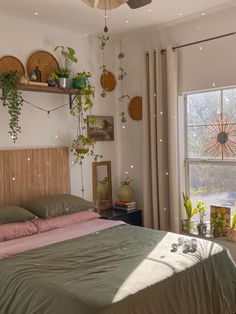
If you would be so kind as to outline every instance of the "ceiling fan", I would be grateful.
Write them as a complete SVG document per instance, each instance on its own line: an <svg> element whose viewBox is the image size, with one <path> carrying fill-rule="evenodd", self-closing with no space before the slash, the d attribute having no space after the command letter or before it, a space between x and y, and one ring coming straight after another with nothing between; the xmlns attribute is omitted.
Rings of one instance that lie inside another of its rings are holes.
<svg viewBox="0 0 236 314"><path fill-rule="evenodd" d="M103 9L109 10L117 8L122 5L122 4L127 3L130 8L133 9L137 9L146 5L147 5L153 1L151 0L81 0L89 6L94 8Z"/></svg>

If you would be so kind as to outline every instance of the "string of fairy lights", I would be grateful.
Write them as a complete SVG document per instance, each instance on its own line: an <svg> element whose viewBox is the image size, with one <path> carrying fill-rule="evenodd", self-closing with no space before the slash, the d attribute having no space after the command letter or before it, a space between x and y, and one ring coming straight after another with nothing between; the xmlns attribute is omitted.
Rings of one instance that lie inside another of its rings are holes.
<svg viewBox="0 0 236 314"><path fill-rule="evenodd" d="M48 114L48 115L52 112L53 112L57 111L65 107L67 107L70 105L68 104L64 104L59 106L52 109L46 109L37 105L33 104L33 103L28 101L24 99L23 98L23 102L32 107L35 109L42 111Z"/></svg>

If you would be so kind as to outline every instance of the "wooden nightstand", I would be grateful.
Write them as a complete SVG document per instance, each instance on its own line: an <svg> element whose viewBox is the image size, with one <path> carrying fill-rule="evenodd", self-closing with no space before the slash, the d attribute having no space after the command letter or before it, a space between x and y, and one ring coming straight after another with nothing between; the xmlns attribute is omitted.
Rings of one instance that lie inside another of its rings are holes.
<svg viewBox="0 0 236 314"><path fill-rule="evenodd" d="M137 209L130 212L127 212L125 211L112 208L108 209L106 209L102 211L101 210L100 216L101 214L101 218L105 219L116 220L120 220L132 225L141 226L142 226L142 210Z"/></svg>

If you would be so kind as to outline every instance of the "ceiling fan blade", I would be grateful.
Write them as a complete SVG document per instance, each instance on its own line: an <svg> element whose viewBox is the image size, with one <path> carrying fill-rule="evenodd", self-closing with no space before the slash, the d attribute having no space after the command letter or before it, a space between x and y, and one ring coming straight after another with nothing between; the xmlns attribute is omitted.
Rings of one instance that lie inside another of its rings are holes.
<svg viewBox="0 0 236 314"><path fill-rule="evenodd" d="M153 1L151 0L128 0L127 3L131 9L136 9L142 7L151 3Z"/></svg>
<svg viewBox="0 0 236 314"><path fill-rule="evenodd" d="M98 3L97 8L99 9L103 9L107 8L105 9L110 10L120 7L123 4L127 2L127 0L99 0Z"/></svg>
<svg viewBox="0 0 236 314"><path fill-rule="evenodd" d="M95 0L82 0L83 2L89 6L94 8L95 4Z"/></svg>

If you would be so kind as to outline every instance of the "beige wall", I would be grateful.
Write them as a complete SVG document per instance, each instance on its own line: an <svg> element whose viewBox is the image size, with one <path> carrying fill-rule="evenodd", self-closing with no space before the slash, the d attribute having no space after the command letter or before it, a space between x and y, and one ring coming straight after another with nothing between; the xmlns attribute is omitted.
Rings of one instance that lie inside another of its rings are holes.
<svg viewBox="0 0 236 314"><path fill-rule="evenodd" d="M236 8L229 10L198 18L194 20L177 25L173 25L158 32L153 30L138 32L132 35L123 36L123 49L126 55L124 66L128 74L126 81L126 91L131 97L137 95L142 95L145 81L144 69L145 51L157 48L164 48L169 44L178 45L195 41L227 33L236 31ZM212 88L214 82L216 87L236 85L236 36L222 39L186 48L179 50L179 93ZM120 171L119 174L123 173L128 169L130 175L134 180L136 195L136 199L140 208L142 207L142 122L136 122L129 119L126 125L125 131L120 130L119 153L120 151L119 166ZM116 49L119 50L119 43L117 39L116 45ZM134 168L130 169L130 164L134 164Z"/></svg>
<svg viewBox="0 0 236 314"><path fill-rule="evenodd" d="M114 95L112 94L105 100L100 97L101 89L99 81L99 74L98 70L102 61L97 38L91 38L81 35L42 25L27 22L5 16L0 16L0 56L11 55L18 57L25 65L28 57L33 51L40 50L45 50L52 53L55 46L62 45L73 47L76 51L79 60L78 65L73 66L73 72L84 71L90 71L93 75L92 83L96 86L96 95L94 101L95 106L93 113L100 115L114 115L115 110ZM25 104L21 115L20 124L22 128L22 132L16 144L13 143L8 133L8 114L6 108L0 107L0 148L37 147L45 146L64 145L70 146L76 134L76 121L71 116L67 107L48 115ZM23 92L23 97L27 100L47 109L51 109L62 104L68 103L68 97L50 94L27 92ZM104 160L112 160L114 187L116 183L116 172L117 166L116 141L112 142L98 142L96 151L104 156ZM81 178L79 165L71 165L71 177L72 193L81 195ZM84 164L85 197L92 200L91 164L92 160L87 160ZM107 58L108 65L113 66L113 54L111 52ZM108 48L112 51L112 47Z"/></svg>
<svg viewBox="0 0 236 314"><path fill-rule="evenodd" d="M61 44L74 47L79 58L79 62L74 71L79 70L91 71L94 76L92 81L96 87L96 92L94 113L101 115L114 115L116 124L115 142L97 143L97 152L104 154L104 160L112 160L113 192L115 198L117 184L128 170L128 176L134 180L135 196L138 206L142 209L142 122L136 122L129 118L124 130L121 125L118 113L123 109L118 101L120 94L119 84L115 93L111 93L104 99L100 97L101 90L98 69L102 63L101 53L98 47L98 42L96 37L85 38L81 35L42 25L27 22L13 18L1 16L0 21L0 56L8 54L15 55L25 64L28 57L34 50L43 49L51 52L56 45ZM159 32L153 30L138 32L132 35L123 35L123 49L126 55L124 66L128 74L125 81L125 87L128 94L132 97L143 93L144 74L144 56L147 49L162 48L169 44L177 45L234 31L236 30L236 8L226 11L199 18L179 25L173 25ZM179 67L179 92L198 90L211 88L214 82L216 86L223 86L236 85L236 37L234 36L205 44L195 46L180 50ZM61 110L49 116L26 105L23 110L21 119L22 133L15 146L8 135L8 115L5 108L0 107L0 148L63 145L71 145L72 140L76 133L76 123L71 117L67 108ZM23 96L34 103L49 109L68 101L67 97L63 96L24 92ZM117 57L119 50L119 40L114 39L108 47L106 55L106 64L116 73L119 66ZM71 165L72 192L81 196L81 179L79 166ZM92 196L91 181L91 160L87 160L84 165L85 181L85 196L90 200Z"/></svg>

